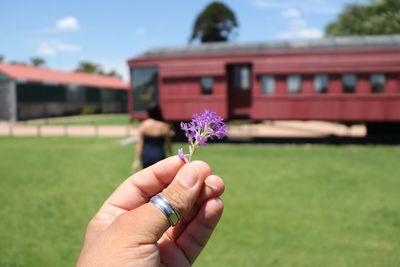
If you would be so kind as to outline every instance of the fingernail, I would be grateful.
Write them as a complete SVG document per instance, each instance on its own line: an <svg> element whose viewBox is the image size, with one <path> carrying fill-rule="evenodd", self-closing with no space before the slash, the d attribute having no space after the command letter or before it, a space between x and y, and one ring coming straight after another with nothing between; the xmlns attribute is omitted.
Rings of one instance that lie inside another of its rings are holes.
<svg viewBox="0 0 400 267"><path fill-rule="evenodd" d="M219 188L211 183L213 182L211 182L206 180L204 183L205 183L205 185L213 189L217 190Z"/></svg>
<svg viewBox="0 0 400 267"><path fill-rule="evenodd" d="M194 166L192 165L197 165L200 163L194 162L193 162L186 165L186 168L189 168L182 172L180 177L180 181L183 186L187 188L191 188L196 185L198 175L196 175L197 173L195 169L198 166ZM190 168L189 167L190 165Z"/></svg>

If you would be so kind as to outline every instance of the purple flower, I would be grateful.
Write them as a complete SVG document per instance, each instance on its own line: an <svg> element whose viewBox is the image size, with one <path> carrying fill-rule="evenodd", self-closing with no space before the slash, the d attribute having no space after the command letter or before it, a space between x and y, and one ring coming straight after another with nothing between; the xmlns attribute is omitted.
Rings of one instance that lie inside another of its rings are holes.
<svg viewBox="0 0 400 267"><path fill-rule="evenodd" d="M227 135L227 128L223 121L223 119L213 112L206 110L200 115L196 114L194 115L192 121L188 123L181 123L181 129L186 132L184 133L188 139L189 143L196 143L196 141L198 145L203 145L208 141L206 140L215 138L221 139Z"/></svg>
<svg viewBox="0 0 400 267"><path fill-rule="evenodd" d="M189 157L189 162L195 150L199 146L205 145L208 140L216 138L221 139L227 135L227 127L224 123L222 118L218 116L215 112L205 110L201 115L195 114L193 117L191 122L185 123L181 122L180 126L183 131L185 131L185 134L188 139L190 152ZM182 149L179 149L178 153L179 157L183 160L185 156Z"/></svg>
<svg viewBox="0 0 400 267"><path fill-rule="evenodd" d="M182 148L181 148L179 149L178 150L178 155L179 157L182 161L187 162L187 159L184 153Z"/></svg>

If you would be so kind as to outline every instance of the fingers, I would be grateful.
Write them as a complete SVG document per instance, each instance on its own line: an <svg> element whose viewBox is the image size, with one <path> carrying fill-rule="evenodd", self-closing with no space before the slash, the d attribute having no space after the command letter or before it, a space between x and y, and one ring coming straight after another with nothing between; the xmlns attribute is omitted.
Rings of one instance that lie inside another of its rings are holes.
<svg viewBox="0 0 400 267"><path fill-rule="evenodd" d="M182 161L178 156L172 156L134 174L122 183L106 201L100 211L103 209L109 209L109 206L116 207L125 211L127 210L131 210L147 202L151 196L152 196L163 190L173 179L184 163Z"/></svg>
<svg viewBox="0 0 400 267"><path fill-rule="evenodd" d="M210 176L211 170L209 166L205 162L199 161L195 161L191 163L184 165L178 173L176 177L170 185L162 191L162 194L168 201L178 212L183 217L193 206L199 197L202 188L206 177Z"/></svg>
<svg viewBox="0 0 400 267"><path fill-rule="evenodd" d="M211 171L209 167L206 163L199 161L193 161L195 162L185 164L178 172L175 178L168 187L165 188L161 193L177 211L182 216L186 214L193 206L197 200L204 183L204 179L210 175ZM130 241L136 244L155 244L166 230L171 226L168 220L161 210L151 203L147 203L135 209L120 216L115 222L117 226L122 232L121 227L129 227L130 231L124 233L129 233Z"/></svg>
<svg viewBox="0 0 400 267"><path fill-rule="evenodd" d="M189 212L184 215L178 225L172 228L169 228L166 234L166 238L170 239L175 241L179 236L185 228L190 221L196 216L206 200L214 198L221 196L224 190L224 182L220 177L213 175L206 177L204 184L205 184L202 189L198 198L195 204Z"/></svg>
<svg viewBox="0 0 400 267"><path fill-rule="evenodd" d="M221 199L217 198L213 198L206 201L196 216L188 225L176 241L176 245L180 248L188 262L192 264L198 256L207 243L217 224L223 212L223 203ZM178 266L179 262L175 262L175 258L167 256L169 248L162 243L159 245L162 261L167 266Z"/></svg>
<svg viewBox="0 0 400 267"><path fill-rule="evenodd" d="M200 194L199 198L197 202L201 206L204 201L210 198L222 195L224 191L225 187L224 182L219 176L213 175L211 175L206 178L204 183L205 185L202 190Z"/></svg>

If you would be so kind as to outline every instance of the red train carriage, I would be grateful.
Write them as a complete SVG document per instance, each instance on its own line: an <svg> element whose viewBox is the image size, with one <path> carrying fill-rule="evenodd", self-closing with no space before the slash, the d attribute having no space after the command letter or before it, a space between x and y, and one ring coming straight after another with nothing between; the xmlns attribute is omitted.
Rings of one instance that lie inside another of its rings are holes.
<svg viewBox="0 0 400 267"><path fill-rule="evenodd" d="M206 108L215 111L226 119L243 118L258 120L322 120L351 123L355 122L378 123L386 122L395 123L400 122L400 93L399 89L400 67L400 36L379 36L373 37L330 38L317 40L246 44L215 43L177 48L154 49L128 61L131 72L131 87L129 101L129 108L132 119L144 118L146 107L150 104L159 103L167 120L171 121L190 120L193 114Z"/></svg>

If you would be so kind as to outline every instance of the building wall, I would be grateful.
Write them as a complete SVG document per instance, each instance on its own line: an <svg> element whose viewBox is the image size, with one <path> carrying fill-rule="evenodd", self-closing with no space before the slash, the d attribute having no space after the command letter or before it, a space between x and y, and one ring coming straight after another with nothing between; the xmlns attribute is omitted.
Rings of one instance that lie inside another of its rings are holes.
<svg viewBox="0 0 400 267"><path fill-rule="evenodd" d="M52 84L32 83L29 82L17 84L17 116L19 120L25 120L30 119L51 117L82 114L105 113L117 113L126 112L126 97L127 91L110 89L93 88Z"/></svg>
<svg viewBox="0 0 400 267"><path fill-rule="evenodd" d="M224 77L217 77L213 76L213 89L211 94L202 94L201 86L200 82L201 76L196 77L174 78L164 78L162 81L162 89L160 92L161 105L164 116L171 120L191 119L193 115L194 111L201 112L205 107L216 112L223 117L227 117L226 96L226 83ZM178 102L181 105L177 105Z"/></svg>
<svg viewBox="0 0 400 267"><path fill-rule="evenodd" d="M65 103L66 101L66 87L61 85L26 82L21 83L17 83L16 89L17 101L17 116L18 120L22 120L40 118L51 117L65 115L66 111Z"/></svg>
<svg viewBox="0 0 400 267"><path fill-rule="evenodd" d="M16 94L15 81L8 79L7 79L0 77L0 121L4 120L7 121L14 121L17 119L16 108Z"/></svg>
<svg viewBox="0 0 400 267"><path fill-rule="evenodd" d="M377 69L370 73L361 73L356 70L353 72L357 77L355 93L345 93L343 89L342 76L340 73L324 72L329 78L327 93L319 93L315 91L313 82L314 74L301 74L301 93L293 94L288 93L286 75L282 74L273 75L275 78L275 92L271 94L262 93L261 84L259 78L263 75L257 75L253 88L253 104L251 110L251 117L255 119L288 120L309 120L346 121L400 121L400 89L399 85L400 71L396 73L389 73L381 72ZM385 77L385 83L383 92L377 93L371 91L370 75L373 73L382 73ZM350 72L344 72L341 74L346 74Z"/></svg>

